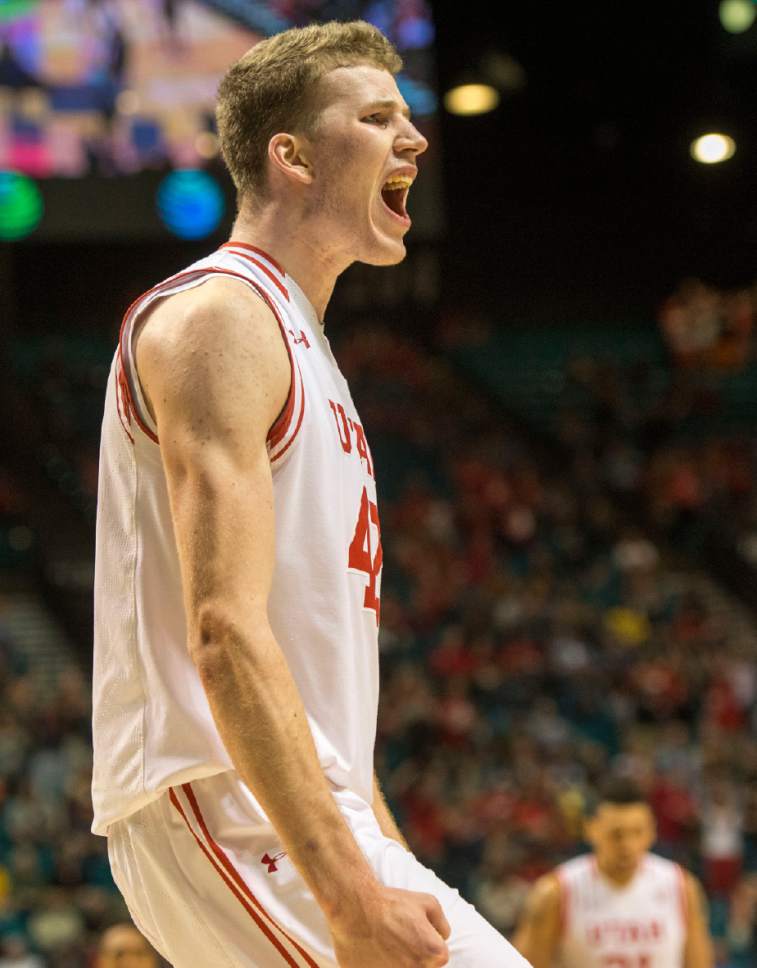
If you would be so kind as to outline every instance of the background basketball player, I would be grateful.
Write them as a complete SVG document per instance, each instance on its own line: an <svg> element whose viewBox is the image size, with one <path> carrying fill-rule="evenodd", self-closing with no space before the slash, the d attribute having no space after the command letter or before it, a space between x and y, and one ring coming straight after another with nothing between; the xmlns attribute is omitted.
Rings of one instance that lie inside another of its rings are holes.
<svg viewBox="0 0 757 968"><path fill-rule="evenodd" d="M655 839L654 817L639 788L628 780L616 779L608 783L586 824L586 836L593 853L570 860L537 881L527 901L515 940L516 947L538 968L712 968L713 961L703 892L697 880L676 864L648 852Z"/></svg>
<svg viewBox="0 0 757 968"><path fill-rule="evenodd" d="M131 923L120 923L111 926L103 934L99 943L93 968L158 968L158 959L154 952L145 939Z"/></svg>

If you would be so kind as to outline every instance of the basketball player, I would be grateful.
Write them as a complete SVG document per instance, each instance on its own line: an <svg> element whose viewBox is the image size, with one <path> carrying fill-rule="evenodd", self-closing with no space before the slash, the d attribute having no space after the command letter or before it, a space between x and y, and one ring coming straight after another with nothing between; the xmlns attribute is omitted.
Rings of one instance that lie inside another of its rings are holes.
<svg viewBox="0 0 757 968"><path fill-rule="evenodd" d="M95 961L95 968L158 968L158 959L143 937L131 923L120 923L112 926L105 931L100 940Z"/></svg>
<svg viewBox="0 0 757 968"><path fill-rule="evenodd" d="M382 557L373 460L360 419L324 334L324 316L337 276L353 262L393 265L405 256L406 197L427 142L414 126L394 78L402 62L383 34L364 22L290 30L258 44L230 69L220 85L217 110L222 151L238 190L239 210L230 241L137 299L125 314L106 399L101 450L95 589L94 738L94 832L107 835L112 871L140 930L175 968L390 968L524 966L524 960L472 907L413 858L384 803L372 767L378 696L378 630Z"/></svg>
<svg viewBox="0 0 757 968"><path fill-rule="evenodd" d="M586 836L594 852L569 861L537 881L528 899L515 940L516 947L532 962L533 968L650 968L712 968L713 962L703 892L697 880L678 865L648 852L656 836L652 812L635 784L619 779L609 782L586 826Z"/></svg>

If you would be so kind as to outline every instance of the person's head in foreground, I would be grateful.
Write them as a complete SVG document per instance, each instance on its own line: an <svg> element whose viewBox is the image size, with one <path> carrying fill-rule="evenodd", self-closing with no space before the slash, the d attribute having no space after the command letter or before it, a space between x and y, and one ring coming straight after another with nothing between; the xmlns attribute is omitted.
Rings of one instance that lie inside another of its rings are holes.
<svg viewBox="0 0 757 968"><path fill-rule="evenodd" d="M333 22L288 30L258 43L230 68L220 83L216 112L222 153L238 192L239 224L274 224L291 238L311 240L313 260L340 271L355 260L377 265L392 265L405 258L404 236L411 225L406 210L407 191L416 174L416 158L428 146L425 138L410 121L408 108L394 80L403 63L390 41L376 28L363 21L343 23Z"/></svg>
<svg viewBox="0 0 757 968"><path fill-rule="evenodd" d="M631 879L643 857L651 847L656 835L654 816L640 788L631 779L613 778L603 786L585 825L586 838L592 847L600 870L609 878L621 883Z"/></svg>
<svg viewBox="0 0 757 968"><path fill-rule="evenodd" d="M158 968L158 959L152 948L136 928L131 923L122 923L111 926L103 933L97 951L95 963L95 968Z"/></svg>

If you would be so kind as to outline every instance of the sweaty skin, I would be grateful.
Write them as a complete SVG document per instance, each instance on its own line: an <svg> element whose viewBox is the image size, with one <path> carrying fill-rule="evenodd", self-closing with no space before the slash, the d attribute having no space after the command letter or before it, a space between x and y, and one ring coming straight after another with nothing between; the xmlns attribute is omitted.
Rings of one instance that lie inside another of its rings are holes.
<svg viewBox="0 0 757 968"><path fill-rule="evenodd" d="M137 338L137 368L159 435L180 562L190 651L207 695L217 727L239 776L254 791L327 918L340 968L440 968L448 963L449 926L437 900L430 895L384 887L379 883L335 804L317 757L301 698L268 622L267 608L274 563L273 484L265 437L289 395L289 360L272 313L246 286L234 280L218 279L160 301L146 317ZM411 168L427 144L409 120L393 77L388 72L363 65L334 70L322 81L323 111L314 141L288 134L276 135L269 144L269 192L262 204L243 204L231 237L264 248L299 284L322 319L337 275L354 260L390 265L403 259L406 225L385 212L379 189L400 167ZM387 835L401 838L376 788L375 802L380 825Z"/></svg>

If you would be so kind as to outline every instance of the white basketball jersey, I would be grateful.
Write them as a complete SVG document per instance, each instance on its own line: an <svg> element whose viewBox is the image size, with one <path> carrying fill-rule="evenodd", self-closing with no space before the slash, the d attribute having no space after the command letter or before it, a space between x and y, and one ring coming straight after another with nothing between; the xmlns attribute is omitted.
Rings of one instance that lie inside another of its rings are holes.
<svg viewBox="0 0 757 968"><path fill-rule="evenodd" d="M646 854L632 882L620 889L602 876L592 855L578 857L556 868L561 887L562 919L561 968L683 968L686 933L686 900L683 872L678 865L652 854Z"/></svg>
<svg viewBox="0 0 757 968"><path fill-rule="evenodd" d="M272 467L276 530L276 559L269 605L269 622L302 696L322 768L334 788L346 788L371 803L378 694L378 624L382 556L372 457L355 406L313 308L298 286L271 257L249 245L231 242L137 298L125 315L108 385L101 437L95 579L93 832L105 834L109 824L136 811L170 787L234 768L213 720L203 687L189 654L179 566L157 428L147 412L136 371L133 336L141 313L159 298L195 287L220 274L237 279L264 299L276 317L290 357L291 385L286 406L268 434L267 446Z"/></svg>

